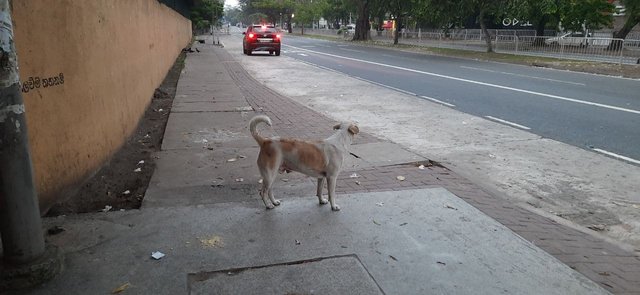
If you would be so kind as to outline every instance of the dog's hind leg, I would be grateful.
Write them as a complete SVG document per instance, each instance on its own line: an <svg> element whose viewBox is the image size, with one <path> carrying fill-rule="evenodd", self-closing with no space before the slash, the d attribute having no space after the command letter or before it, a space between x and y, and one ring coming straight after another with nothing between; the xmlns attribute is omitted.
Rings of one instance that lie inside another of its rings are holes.
<svg viewBox="0 0 640 295"><path fill-rule="evenodd" d="M319 202L320 206L321 205L327 204L328 200L322 197L322 193L324 182L324 178L322 177L317 179L317 195Z"/></svg>
<svg viewBox="0 0 640 295"><path fill-rule="evenodd" d="M260 191L260 195L267 209L272 209L274 208L274 204L268 199L270 194L273 183L274 176L272 172L271 174L273 175L269 175L270 173L261 169L261 174L263 178L263 180L262 187Z"/></svg>
<svg viewBox="0 0 640 295"><path fill-rule="evenodd" d="M337 205L335 201L336 197L335 196L335 190L337 178L337 175L332 175L327 177L327 182L328 194L329 202L333 211L339 211L341 207Z"/></svg>

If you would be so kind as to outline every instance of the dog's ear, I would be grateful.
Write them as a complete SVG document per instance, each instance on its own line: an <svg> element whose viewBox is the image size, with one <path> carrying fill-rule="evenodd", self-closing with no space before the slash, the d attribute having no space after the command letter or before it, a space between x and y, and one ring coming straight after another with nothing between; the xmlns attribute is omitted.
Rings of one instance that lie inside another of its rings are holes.
<svg viewBox="0 0 640 295"><path fill-rule="evenodd" d="M348 130L351 134L355 135L359 133L359 127L357 125L353 125L352 123L348 129Z"/></svg>
<svg viewBox="0 0 640 295"><path fill-rule="evenodd" d="M341 128L341 124L338 124L334 126L333 129L336 130L340 129Z"/></svg>

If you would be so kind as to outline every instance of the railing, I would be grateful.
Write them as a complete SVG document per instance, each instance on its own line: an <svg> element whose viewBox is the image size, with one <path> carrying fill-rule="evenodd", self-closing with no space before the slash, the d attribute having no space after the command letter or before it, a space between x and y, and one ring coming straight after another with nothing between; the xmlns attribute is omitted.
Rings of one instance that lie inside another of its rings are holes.
<svg viewBox="0 0 640 295"><path fill-rule="evenodd" d="M549 36L535 36L535 30L489 30L490 37L495 51L503 53L571 59L631 64L640 63L640 40L618 39L603 37L575 37L561 38ZM422 30L416 31L399 32L399 43L410 45L460 49L479 51L486 51L486 43L484 34L478 29L452 30L445 32L441 30ZM322 29L305 29L305 34L323 35L348 40L354 36L350 33L345 31L338 35L338 30ZM393 42L395 32L389 31L370 31L370 40L382 42Z"/></svg>
<svg viewBox="0 0 640 295"><path fill-rule="evenodd" d="M640 40L629 40L609 38L581 37L554 38L544 37L531 37L497 36L495 49L497 52L551 57L592 61L598 61L629 64L636 63L640 55Z"/></svg>

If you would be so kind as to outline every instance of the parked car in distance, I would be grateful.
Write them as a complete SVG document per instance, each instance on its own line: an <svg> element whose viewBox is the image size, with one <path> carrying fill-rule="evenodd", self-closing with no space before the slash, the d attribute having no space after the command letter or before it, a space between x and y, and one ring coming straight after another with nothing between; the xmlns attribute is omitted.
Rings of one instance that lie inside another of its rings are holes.
<svg viewBox="0 0 640 295"><path fill-rule="evenodd" d="M571 33L566 33L560 36L549 38L545 40L545 44L550 45L578 46L587 46L589 43L589 38L590 34L586 35L580 32L575 32Z"/></svg>
<svg viewBox="0 0 640 295"><path fill-rule="evenodd" d="M251 55L253 51L266 51L279 57L281 50L281 34L273 25L252 25L248 27L246 32L242 32L244 36L243 41L243 54Z"/></svg>

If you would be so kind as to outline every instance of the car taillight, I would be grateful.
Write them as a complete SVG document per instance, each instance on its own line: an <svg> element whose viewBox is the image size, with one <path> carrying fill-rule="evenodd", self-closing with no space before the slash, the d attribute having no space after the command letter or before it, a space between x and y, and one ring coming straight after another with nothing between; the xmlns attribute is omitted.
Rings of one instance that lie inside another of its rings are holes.
<svg viewBox="0 0 640 295"><path fill-rule="evenodd" d="M281 35L280 34L276 34L275 37L276 39L280 40L281 39Z"/></svg>
<svg viewBox="0 0 640 295"><path fill-rule="evenodd" d="M254 38L255 35L252 33L251 33L247 36L250 38Z"/></svg>

